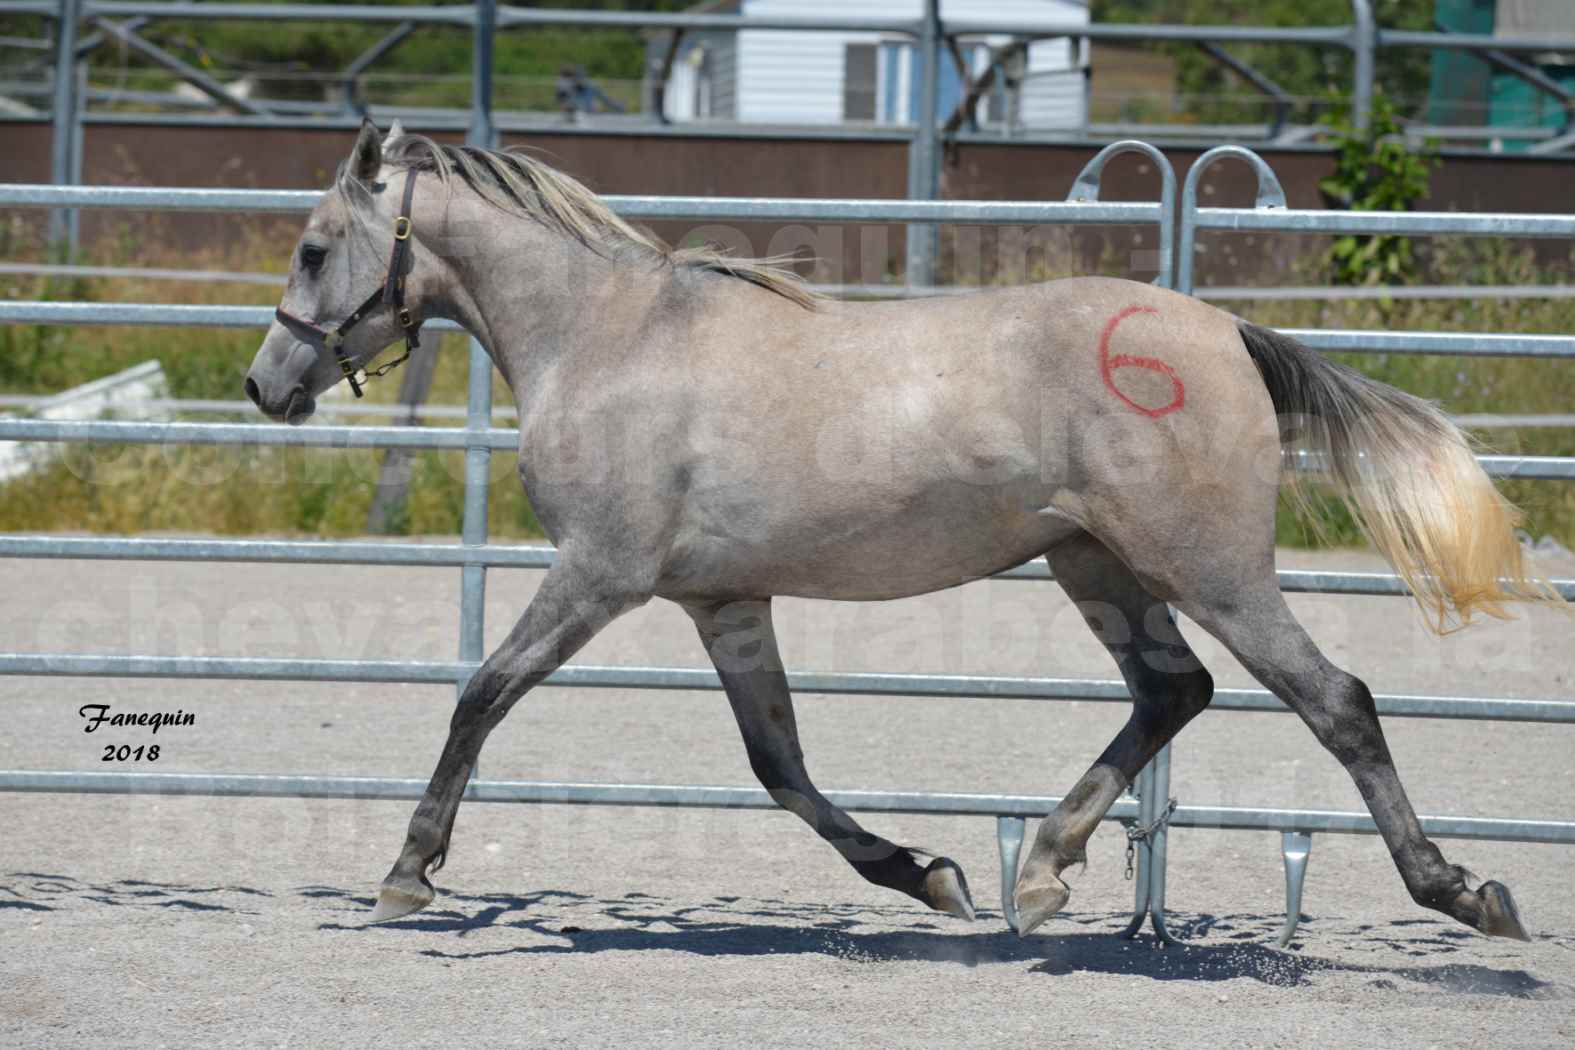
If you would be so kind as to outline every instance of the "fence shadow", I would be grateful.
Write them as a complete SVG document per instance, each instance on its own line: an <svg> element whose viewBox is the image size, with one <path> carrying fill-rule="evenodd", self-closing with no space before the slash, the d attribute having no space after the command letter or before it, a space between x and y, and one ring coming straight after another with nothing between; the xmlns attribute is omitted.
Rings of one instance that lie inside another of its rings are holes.
<svg viewBox="0 0 1575 1050"><path fill-rule="evenodd" d="M1301 937L1288 952L1272 944L1282 918L1276 914L1181 915L1171 928L1181 937L1201 942L1160 949L1150 937L1128 942L1117 936L1128 916L1116 913L1068 913L1057 918L1060 930L1023 939L1006 929L1000 912L982 911L972 927L944 918L916 917L911 908L807 904L767 898L719 897L690 905L634 892L619 898L599 898L563 891L542 891L522 896L444 894L445 907L374 927L360 922L326 922L318 928L374 935L399 930L466 937L481 930L516 930L533 935L526 943L465 950L454 944L416 948L420 955L453 963L500 957L636 951L673 951L716 957L812 954L852 961L951 963L971 967L993 964L1027 964L1031 972L1048 976L1095 973L1210 983L1246 978L1282 988L1306 985L1320 972L1368 975L1376 987L1426 986L1457 993L1532 999L1565 997L1571 993L1522 969L1473 964L1397 965L1351 963L1306 953L1324 932L1346 943L1353 937L1415 958L1457 951L1476 936L1425 920L1401 920L1393 924L1318 930L1316 920L1305 920ZM344 895L345 904L369 910L372 897Z"/></svg>
<svg viewBox="0 0 1575 1050"><path fill-rule="evenodd" d="M133 879L86 882L69 875L38 872L10 872L0 876L0 912L7 910L51 912L67 908L74 902L84 901L102 906L167 909L173 911L204 912L230 912L246 910L226 897L231 894L246 897L270 898L273 894L259 889L231 885L197 886Z"/></svg>
<svg viewBox="0 0 1575 1050"><path fill-rule="evenodd" d="M1477 936L1440 921L1407 918L1376 925L1305 919L1302 936L1289 952L1272 946L1280 916L1254 913L1175 915L1171 928L1186 944L1161 949L1148 936L1129 942L1117 936L1128 916L1110 912L1070 912L1056 918L1053 930L1023 940L1007 929L999 912L984 910L972 926L902 905L826 904L727 895L683 902L636 892L610 898L550 888L526 894L444 893L438 905L402 920L373 926L364 922L374 898L330 885L302 885L285 893L232 885L199 886L134 879L89 882L58 873L12 872L0 876L0 917L6 910L49 913L89 907L159 909L197 921L202 913L290 912L325 918L315 928L367 938L405 936L416 954L450 964L498 957L665 951L722 958L801 954L858 962L929 962L966 966L1015 965L1039 975L1105 974L1208 983L1246 978L1279 988L1307 985L1319 974L1361 974L1375 988L1427 987L1451 993L1526 999L1569 998L1573 993L1522 969L1473 963L1423 962L1469 948ZM1348 962L1315 954L1320 940L1334 946L1354 943L1405 957L1393 964ZM1552 947L1575 949L1575 937L1559 934L1538 938ZM472 935L489 933L487 947L468 945Z"/></svg>

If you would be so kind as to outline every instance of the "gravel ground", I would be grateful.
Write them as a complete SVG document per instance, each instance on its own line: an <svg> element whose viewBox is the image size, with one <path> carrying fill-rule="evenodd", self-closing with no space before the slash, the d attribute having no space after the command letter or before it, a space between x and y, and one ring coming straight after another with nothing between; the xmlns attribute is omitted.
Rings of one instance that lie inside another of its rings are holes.
<svg viewBox="0 0 1575 1050"><path fill-rule="evenodd" d="M1169 900L1180 949L1117 939L1131 903L1118 827L1101 827L1067 913L1023 941L1000 918L992 820L870 815L866 823L893 838L947 852L969 872L982 915L970 926L864 884L792 817L779 813L467 804L436 904L406 922L363 927L375 888L402 841L409 803L0 794L0 1047L40 1047L808 1046L1107 1042L1135 1046L1545 1047L1575 1044L1575 900L1562 847L1445 842L1450 859L1513 887L1535 943L1487 940L1413 905L1375 837L1316 838L1300 936L1289 952L1272 947L1284 903L1277 834L1179 829L1172 834ZM451 659L456 635L457 573L450 570L5 561L0 569L0 650ZM149 743L144 731L82 735L79 704L196 712L196 725L161 729L156 770L428 775L454 699L444 687L0 678L0 768L129 769L99 760L104 743ZM1121 724L1125 709L1112 704L806 697L798 699L806 754L822 787L1063 793ZM1111 676L1113 669L1053 584L992 582L880 606L779 602L784 654L794 668ZM486 777L751 784L735 729L719 694L543 689L514 710L482 757ZM1292 602L1326 652L1381 691L1556 697L1575 689L1571 622L1549 612L1436 640L1399 600L1306 596ZM1389 737L1414 801L1424 813L1572 818L1569 727L1390 720ZM1291 716L1209 711L1177 743L1174 790L1186 803L1360 808L1346 775ZM614 624L577 662L699 666L704 658L682 613L659 602ZM498 640L538 583L539 573L497 571L489 579L489 635ZM1220 684L1247 684L1244 673L1195 627L1190 636ZM1287 553L1282 565L1376 569L1364 555Z"/></svg>

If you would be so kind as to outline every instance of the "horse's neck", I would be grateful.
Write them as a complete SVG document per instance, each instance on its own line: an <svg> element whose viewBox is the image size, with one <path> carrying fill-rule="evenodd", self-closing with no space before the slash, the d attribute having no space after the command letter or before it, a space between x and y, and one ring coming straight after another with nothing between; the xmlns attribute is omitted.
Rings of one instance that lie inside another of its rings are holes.
<svg viewBox="0 0 1575 1050"><path fill-rule="evenodd" d="M507 215L479 201L450 208L449 230L440 231L440 242L452 246L443 260L448 271L429 315L453 319L478 339L518 397L534 386L533 378L564 363L589 343L616 337L622 323L659 295L666 278L660 267L604 257L533 220Z"/></svg>

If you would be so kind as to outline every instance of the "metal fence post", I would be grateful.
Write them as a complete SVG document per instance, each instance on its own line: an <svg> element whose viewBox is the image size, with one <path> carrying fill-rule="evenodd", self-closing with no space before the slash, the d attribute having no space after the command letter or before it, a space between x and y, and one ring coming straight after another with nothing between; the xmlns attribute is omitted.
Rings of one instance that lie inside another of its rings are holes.
<svg viewBox="0 0 1575 1050"><path fill-rule="evenodd" d="M1170 806L1170 777L1171 747L1168 743L1157 754L1151 763L1152 777L1152 798L1148 800L1152 814L1149 833L1145 843L1150 863L1148 882L1148 909L1153 931L1160 944L1178 943L1166 925L1165 902L1167 874L1167 849Z"/></svg>
<svg viewBox="0 0 1575 1050"><path fill-rule="evenodd" d="M57 17L53 93L51 171L55 185L75 185L80 167L80 101L77 72L77 38L81 0L59 0ZM79 218L76 209L57 209L51 213L49 233L51 243L58 251L62 246L68 254L74 255L78 244Z"/></svg>
<svg viewBox="0 0 1575 1050"><path fill-rule="evenodd" d="M1351 0L1354 20L1350 45L1354 56L1352 107L1352 118L1356 129L1364 130L1369 126L1375 80L1375 53L1378 41L1378 31L1370 0Z"/></svg>
<svg viewBox="0 0 1575 1050"><path fill-rule="evenodd" d="M1175 285L1174 257L1177 185L1173 166L1160 150L1139 140L1123 140L1106 146L1082 168L1067 196L1069 202L1098 202L1102 175L1107 162L1122 154L1135 153L1145 156L1156 166L1161 178L1161 213L1158 225L1158 256L1154 284L1168 289ZM1174 943L1164 924L1163 907L1165 870L1162 844L1156 854L1156 839L1147 835L1135 843L1134 912L1122 936L1132 938L1152 916L1154 930L1162 943ZM1161 801L1169 798L1169 766L1170 748L1168 744L1141 772L1133 786L1140 798L1138 824L1146 829L1154 823Z"/></svg>
<svg viewBox="0 0 1575 1050"><path fill-rule="evenodd" d="M475 6L474 22L472 100L471 124L467 138L471 145L489 148L495 145L496 136L493 115L493 70L494 40L496 29L496 0L478 0Z"/></svg>
<svg viewBox="0 0 1575 1050"><path fill-rule="evenodd" d="M941 29L938 0L925 0L925 8L914 52L915 68L920 75L919 112L914 115L915 129L909 152L908 197L913 200L934 200L938 194L940 157L936 141L939 69L941 58ZM906 230L906 279L909 286L927 287L934 284L938 240L937 227L932 224L909 224Z"/></svg>
<svg viewBox="0 0 1575 1050"><path fill-rule="evenodd" d="M486 545L490 473L490 452L486 432L490 425L492 393L492 361L483 346L473 336L469 341L469 376L467 396L467 442L465 466L465 496L461 539L466 546L480 547ZM472 145L491 148L496 142L492 111L493 36L496 28L496 0L481 0L476 4L473 47L472 117L467 139ZM486 566L475 564L462 567L461 616L459 659L464 664L479 664L483 657ZM468 671L458 685L461 695L470 677Z"/></svg>
<svg viewBox="0 0 1575 1050"><path fill-rule="evenodd" d="M1148 917L1151 897L1150 884L1153 874L1148 840L1135 841L1129 837L1127 842L1133 849L1132 861L1133 867L1134 899L1133 914L1120 936L1130 940L1140 932ZM1157 794L1154 784L1153 763L1152 759L1140 772L1128 790L1138 798L1137 827L1148 827L1153 818L1152 800Z"/></svg>
<svg viewBox="0 0 1575 1050"><path fill-rule="evenodd" d="M1002 912L1010 928L1016 932L1018 926L1014 897L1021 847L1025 838L1026 820L1019 816L997 816L997 839L1000 858Z"/></svg>
<svg viewBox="0 0 1575 1050"><path fill-rule="evenodd" d="M1196 160L1188 171L1181 197L1179 227L1176 238L1177 260L1173 288L1189 295L1193 293L1197 197L1199 183L1205 170L1226 155L1239 157L1253 166L1258 179L1256 206L1262 208L1282 208L1286 205L1283 190L1272 170L1257 154L1243 147L1221 146L1206 152ZM1149 914L1156 937L1163 943L1176 943L1168 929L1165 916L1165 894L1167 875L1167 822L1161 821L1141 844L1139 852L1148 860L1146 881L1140 882L1139 892L1147 891L1147 903L1139 906ZM1151 763L1145 785L1154 797L1144 799L1146 820L1153 821L1169 802L1171 746L1166 745ZM1127 932L1130 937L1141 925L1142 913L1135 917Z"/></svg>
<svg viewBox="0 0 1575 1050"><path fill-rule="evenodd" d="M1285 868L1287 910L1285 920L1278 938L1278 943L1281 948L1289 947L1299 924L1305 876L1312 846L1312 837L1310 833L1294 830L1282 831L1282 851Z"/></svg>

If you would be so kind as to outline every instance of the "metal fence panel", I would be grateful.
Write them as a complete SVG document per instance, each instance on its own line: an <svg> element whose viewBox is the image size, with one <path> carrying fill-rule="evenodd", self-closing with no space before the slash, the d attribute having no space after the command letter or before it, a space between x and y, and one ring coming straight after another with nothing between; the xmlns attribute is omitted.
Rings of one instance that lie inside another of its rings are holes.
<svg viewBox="0 0 1575 1050"><path fill-rule="evenodd" d="M28 653L0 653L0 673L50 676L199 677L462 684L480 661L479 599L485 567L547 568L556 556L550 547L488 545L483 527L487 453L517 447L516 430L490 427L490 363L473 349L470 407L465 428L311 426L299 428L242 424L0 420L0 439L347 448L434 448L468 452L466 532L460 544L0 536L0 557L127 558L459 567L466 578L461 658L453 663ZM1535 233L1524 216L1388 214L1352 219L1351 213L1293 212L1275 206L1276 181L1260 159L1258 209L1198 209L1195 180L1208 161L1240 149L1213 151L1193 167L1181 198L1182 227L1171 231L1175 182L1167 161L1148 145L1121 142L1102 152L1079 179L1070 202L1036 203L611 197L626 217L752 220L1009 223L1154 223L1159 227L1163 254L1160 283L1170 284L1172 242L1180 247L1179 288L1189 290L1191 244L1197 228L1575 236L1575 216L1535 216ZM426 782L386 778L3 771L0 790L165 793L362 798L418 798ZM857 696L1126 701L1126 686L1116 681L795 671L789 682L800 691ZM28 207L118 207L299 212L312 207L319 194L254 191L0 186L0 204ZM468 796L479 800L652 805L767 806L770 799L759 789L647 785L591 785L477 781ZM1575 357L1575 337L1392 332L1298 331L1293 333L1318 349L1548 358ZM0 303L0 323L180 324L257 328L272 322L267 308L84 303ZM1375 698L1384 715L1575 723L1575 700L1403 695ZM902 812L990 814L1011 820L1045 813L1060 800L1020 796L836 791L827 795L850 808ZM1181 806L1169 821L1180 826L1372 833L1372 821L1361 813ZM643 667L565 667L548 679L547 685L631 689L718 689L710 669ZM1133 150L1157 159L1163 177L1160 202L1115 204L1098 201L1099 174L1105 159ZM1431 835L1575 843L1575 823L1429 816L1423 824ZM1393 574L1281 571L1282 590L1308 593L1405 595L1405 588ZM1148 843L1137 893L1138 918L1150 913L1162 938L1165 842L1162 827ZM1169 790L1169 749L1144 773L1144 801L1118 801L1109 819L1150 821ZM1573 479L1575 457L1480 457L1485 468L1501 476ZM1282 704L1264 690L1222 689L1214 702L1220 710L1285 711ZM1038 561L1000 574L1010 580L1049 580L1048 568ZM473 8L445 8L443 18L468 23ZM1560 580L1559 592L1575 601L1575 580ZM89 4L94 10L144 6Z"/></svg>

